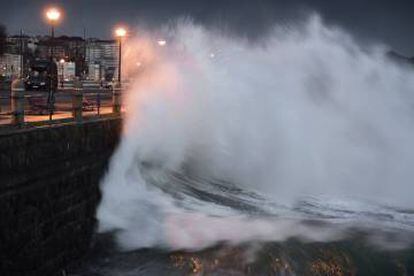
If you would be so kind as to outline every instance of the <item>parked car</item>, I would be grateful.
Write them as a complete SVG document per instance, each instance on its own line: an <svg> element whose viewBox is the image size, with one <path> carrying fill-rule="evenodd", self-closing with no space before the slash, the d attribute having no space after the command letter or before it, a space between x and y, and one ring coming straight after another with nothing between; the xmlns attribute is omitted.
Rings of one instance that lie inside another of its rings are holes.
<svg viewBox="0 0 414 276"><path fill-rule="evenodd" d="M50 89L50 84L52 83L54 89L56 90L58 85L57 80L57 67L55 63L48 60L35 60L31 65L29 74L26 79L25 84L26 90L46 90L46 91Z"/></svg>
<svg viewBox="0 0 414 276"><path fill-rule="evenodd" d="M49 78L46 76L39 75L37 76L33 75L29 75L25 83L26 90L49 90Z"/></svg>

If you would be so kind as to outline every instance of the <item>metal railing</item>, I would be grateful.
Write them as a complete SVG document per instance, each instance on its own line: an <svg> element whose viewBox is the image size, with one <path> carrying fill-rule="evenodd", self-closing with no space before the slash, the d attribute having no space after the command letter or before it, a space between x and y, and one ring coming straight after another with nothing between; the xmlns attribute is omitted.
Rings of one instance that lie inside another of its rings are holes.
<svg viewBox="0 0 414 276"><path fill-rule="evenodd" d="M58 90L53 95L51 100L48 91L25 91L23 83L18 81L13 82L10 91L0 91L0 127L5 126L23 126L33 124L46 124L55 123L61 121L80 121L94 117L99 117L111 115L120 115L121 111L121 98L122 90L116 87L104 89L102 88L84 88L80 85L76 85L72 88Z"/></svg>

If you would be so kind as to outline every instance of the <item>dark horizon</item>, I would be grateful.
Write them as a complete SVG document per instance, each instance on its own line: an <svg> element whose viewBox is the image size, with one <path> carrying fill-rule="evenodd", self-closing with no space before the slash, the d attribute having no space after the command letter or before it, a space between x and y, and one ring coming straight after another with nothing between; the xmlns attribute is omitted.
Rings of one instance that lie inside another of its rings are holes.
<svg viewBox="0 0 414 276"><path fill-rule="evenodd" d="M414 24L414 3L408 0L403 0L396 2L384 0L373 1L369 0L363 2L355 0L346 1L300 0L287 1L279 0L275 1L267 0L252 1L244 0L237 1L233 0L222 1L218 0L203 1L199 0L181 0L175 1L153 0L143 0L139 1L127 0L112 1L108 0L96 0L84 1L78 0L53 2L42 0L35 3L22 0L15 0L11 2L0 0L4 8L0 10L1 23L5 25L9 35L18 34L21 28L28 35L47 35L49 28L42 18L42 12L47 5L57 5L65 11L64 19L56 29L56 35L81 36L92 37L103 39L111 39L113 27L121 22L136 30L143 29L155 29L180 17L190 17L197 23L209 27L225 26L226 30L234 34L248 37L254 40L263 36L275 24L287 24L300 21L311 13L318 13L327 24L337 25L346 30L354 36L362 43L380 43L388 45L394 50L406 56L414 56L414 37L411 29Z"/></svg>

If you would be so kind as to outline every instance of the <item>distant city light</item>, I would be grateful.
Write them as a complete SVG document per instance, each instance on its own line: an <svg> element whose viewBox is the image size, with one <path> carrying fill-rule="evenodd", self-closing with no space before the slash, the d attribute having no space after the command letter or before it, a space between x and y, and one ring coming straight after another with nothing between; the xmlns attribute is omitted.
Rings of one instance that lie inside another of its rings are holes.
<svg viewBox="0 0 414 276"><path fill-rule="evenodd" d="M121 27L117 28L115 31L115 35L118 37L122 37L126 36L127 32L125 28Z"/></svg>
<svg viewBox="0 0 414 276"><path fill-rule="evenodd" d="M165 46L167 44L166 40L161 40L163 39L159 40L158 41L158 45L161 46Z"/></svg>
<svg viewBox="0 0 414 276"><path fill-rule="evenodd" d="M61 12L56 8L49 8L46 12L46 16L50 21L54 22L58 20L59 20L60 16L61 16Z"/></svg>

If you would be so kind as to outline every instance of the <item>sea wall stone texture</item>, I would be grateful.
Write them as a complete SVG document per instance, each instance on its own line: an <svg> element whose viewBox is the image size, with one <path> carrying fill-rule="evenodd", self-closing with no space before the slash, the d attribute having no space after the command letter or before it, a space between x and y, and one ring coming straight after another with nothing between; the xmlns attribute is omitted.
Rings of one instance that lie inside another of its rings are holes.
<svg viewBox="0 0 414 276"><path fill-rule="evenodd" d="M108 161L119 140L122 122L121 118L108 118L82 123L70 123L39 128L24 129L0 135L0 275L58 275L67 264L83 256L90 246L91 238L96 227L95 212L100 199L99 181L106 169Z"/></svg>

